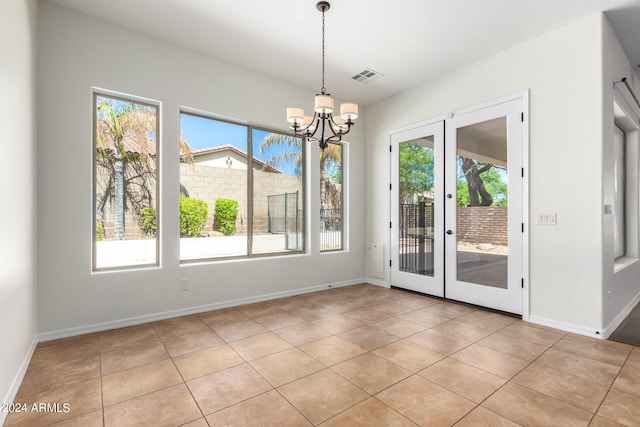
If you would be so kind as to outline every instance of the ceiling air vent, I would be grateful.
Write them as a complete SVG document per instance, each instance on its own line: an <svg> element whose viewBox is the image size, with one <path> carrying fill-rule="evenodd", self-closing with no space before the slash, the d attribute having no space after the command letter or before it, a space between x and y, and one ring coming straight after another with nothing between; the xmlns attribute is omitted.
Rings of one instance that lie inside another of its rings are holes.
<svg viewBox="0 0 640 427"><path fill-rule="evenodd" d="M352 79L353 79L362 83L367 84L372 82L383 76L382 74L376 71L367 68L352 77Z"/></svg>

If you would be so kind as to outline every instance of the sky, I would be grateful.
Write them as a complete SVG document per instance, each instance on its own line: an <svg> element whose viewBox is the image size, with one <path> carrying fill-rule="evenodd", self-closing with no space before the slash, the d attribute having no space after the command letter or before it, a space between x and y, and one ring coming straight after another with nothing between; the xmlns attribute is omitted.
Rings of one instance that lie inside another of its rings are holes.
<svg viewBox="0 0 640 427"><path fill-rule="evenodd" d="M248 126L221 121L184 113L180 113L180 133L192 149L199 149L230 144L247 153ZM251 138L254 157L266 162L274 156L285 151L292 151L292 146L275 144L260 153L260 147L262 140L271 132L253 128ZM103 100L109 101L117 115L124 108L132 102L100 95L97 98L98 105ZM296 175L295 164L274 164L283 174ZM144 105L145 108L153 109L158 107L150 105ZM327 172L330 176L335 166ZM102 116L105 112L99 111L98 116ZM143 104L134 103L139 107ZM300 150L296 146L294 150Z"/></svg>
<svg viewBox="0 0 640 427"><path fill-rule="evenodd" d="M193 149L198 149L221 145L230 144L247 153L247 137L248 127L246 126L201 117L188 114L181 113L180 120L181 135ZM253 128L252 134L253 156L254 157L266 162L272 156L289 148L282 146L274 146L262 153L259 151L260 144L263 139L269 132ZM276 165L284 174L295 174L293 165Z"/></svg>

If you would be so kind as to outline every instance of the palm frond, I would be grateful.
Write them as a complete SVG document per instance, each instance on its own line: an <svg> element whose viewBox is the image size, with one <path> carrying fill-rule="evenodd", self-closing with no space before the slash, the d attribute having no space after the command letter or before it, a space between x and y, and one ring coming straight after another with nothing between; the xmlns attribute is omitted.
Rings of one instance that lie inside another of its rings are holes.
<svg viewBox="0 0 640 427"><path fill-rule="evenodd" d="M302 151L302 139L297 137L275 133L270 133L263 138L260 145L260 153L262 154L268 149L274 146L282 146L289 147L295 149L300 152Z"/></svg>
<svg viewBox="0 0 640 427"><path fill-rule="evenodd" d="M301 152L282 151L273 155L266 161L266 165L267 165L282 169L288 166L293 166L296 175L300 175L302 170L302 159Z"/></svg>

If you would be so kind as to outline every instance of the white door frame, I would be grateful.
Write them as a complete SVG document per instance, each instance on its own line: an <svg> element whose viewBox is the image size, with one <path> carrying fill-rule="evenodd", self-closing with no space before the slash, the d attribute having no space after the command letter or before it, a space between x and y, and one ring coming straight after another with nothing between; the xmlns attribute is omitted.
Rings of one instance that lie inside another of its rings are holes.
<svg viewBox="0 0 640 427"><path fill-rule="evenodd" d="M524 280L522 298L522 316L523 320L528 320L530 315L529 261L529 232L530 228L529 215L529 187L528 183L529 175L529 90L524 90L463 109L444 115L392 130L389 134L389 141L391 141L391 135L418 127L445 120L445 131L447 126L447 120L455 115L459 115L508 101L518 99L522 99L522 109L524 116L524 120L522 124L522 165L523 169L522 186L522 220L524 224L522 255L522 273ZM387 258L391 260L391 246L387 245ZM388 214L388 221L391 222L391 210L393 207L390 202ZM391 228L388 237L388 241L392 242ZM391 273L389 276L388 286L391 286Z"/></svg>

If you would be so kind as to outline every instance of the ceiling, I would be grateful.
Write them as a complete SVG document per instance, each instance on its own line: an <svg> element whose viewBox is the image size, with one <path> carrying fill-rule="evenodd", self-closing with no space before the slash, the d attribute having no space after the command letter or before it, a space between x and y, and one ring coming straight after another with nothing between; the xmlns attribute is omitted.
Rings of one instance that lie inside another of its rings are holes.
<svg viewBox="0 0 640 427"><path fill-rule="evenodd" d="M640 0L397 0L393 2L378 0L332 0L331 8L326 14L326 89L336 97L368 105L480 59L600 11L605 11L633 66L640 64ZM321 14L315 7L315 0L46 0L198 51L281 78L294 84L317 91L321 85ZM368 67L384 75L369 84L354 81L352 77Z"/></svg>

